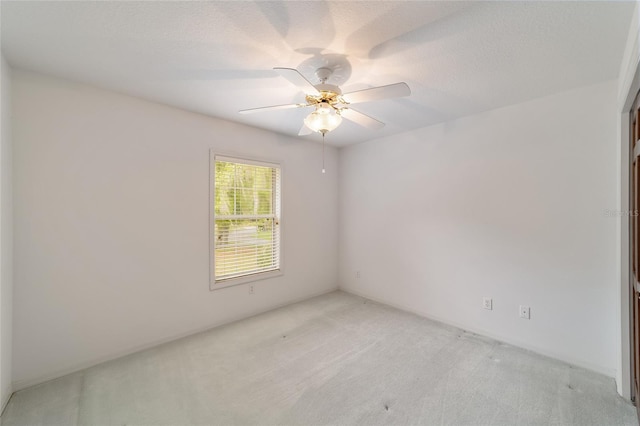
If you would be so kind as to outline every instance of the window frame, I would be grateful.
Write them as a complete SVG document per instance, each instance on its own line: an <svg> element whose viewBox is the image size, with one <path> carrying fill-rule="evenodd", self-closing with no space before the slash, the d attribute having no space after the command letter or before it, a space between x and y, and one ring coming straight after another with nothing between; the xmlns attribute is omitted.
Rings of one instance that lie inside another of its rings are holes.
<svg viewBox="0 0 640 426"><path fill-rule="evenodd" d="M210 173L209 196L210 201L209 212L209 259L210 267L209 290L213 291L221 289L282 276L284 273L284 251L282 251L284 230L283 221L283 181L284 169L282 163L277 161L266 159L260 159L244 155L218 152L214 149L210 149ZM254 273L237 277L225 279L221 281L216 281L215 270L215 245L216 241L215 232L215 223L216 219L215 208L215 192L216 188L215 173L216 161L225 161L243 164L261 166L275 167L279 169L279 217L277 215L279 236L278 256L279 262L279 268L275 270Z"/></svg>

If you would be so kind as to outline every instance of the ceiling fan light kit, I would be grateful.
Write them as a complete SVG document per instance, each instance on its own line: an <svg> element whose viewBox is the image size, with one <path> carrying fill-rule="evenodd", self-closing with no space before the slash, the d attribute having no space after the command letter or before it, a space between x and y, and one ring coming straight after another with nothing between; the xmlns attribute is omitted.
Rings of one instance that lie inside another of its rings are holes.
<svg viewBox="0 0 640 426"><path fill-rule="evenodd" d="M310 114L303 120L306 127L315 132L322 133L326 133L331 131L338 127L342 123L342 118L338 111L328 104L326 103L321 103L316 106L316 110Z"/></svg>

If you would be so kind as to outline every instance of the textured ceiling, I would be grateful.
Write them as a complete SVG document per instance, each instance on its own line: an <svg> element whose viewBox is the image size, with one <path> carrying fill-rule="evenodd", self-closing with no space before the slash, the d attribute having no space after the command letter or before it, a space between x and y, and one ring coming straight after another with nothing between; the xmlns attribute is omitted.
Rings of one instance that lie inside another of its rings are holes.
<svg viewBox="0 0 640 426"><path fill-rule="evenodd" d="M346 121L327 136L327 142L341 146L416 128L617 77L634 3L628 2L194 2L1 2L1 30L3 54L13 66L63 77L289 135L297 135L306 111L295 109L240 116L239 109L303 101L302 92L271 70L275 66L297 68L311 81L316 67L325 64L339 67L331 83L340 84L344 92L403 81L407 82L414 93L408 98L379 101L358 105L358 109L388 124L381 130L368 130ZM304 138L319 139L317 133Z"/></svg>

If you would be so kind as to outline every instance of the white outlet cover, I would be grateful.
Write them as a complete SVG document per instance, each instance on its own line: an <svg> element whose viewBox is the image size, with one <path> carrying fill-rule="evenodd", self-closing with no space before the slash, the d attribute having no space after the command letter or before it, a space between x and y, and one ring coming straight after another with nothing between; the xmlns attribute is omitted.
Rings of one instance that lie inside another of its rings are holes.
<svg viewBox="0 0 640 426"><path fill-rule="evenodd" d="M519 312L519 316L524 319L530 319L530 307L524 305L520 305Z"/></svg>

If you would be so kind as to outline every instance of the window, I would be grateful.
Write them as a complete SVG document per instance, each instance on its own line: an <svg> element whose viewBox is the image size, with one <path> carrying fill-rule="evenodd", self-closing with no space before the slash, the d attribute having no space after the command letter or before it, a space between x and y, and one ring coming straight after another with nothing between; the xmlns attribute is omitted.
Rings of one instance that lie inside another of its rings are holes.
<svg viewBox="0 0 640 426"><path fill-rule="evenodd" d="M280 166L276 164L212 155L212 240L212 289L224 287L258 279L267 278L280 273Z"/></svg>

